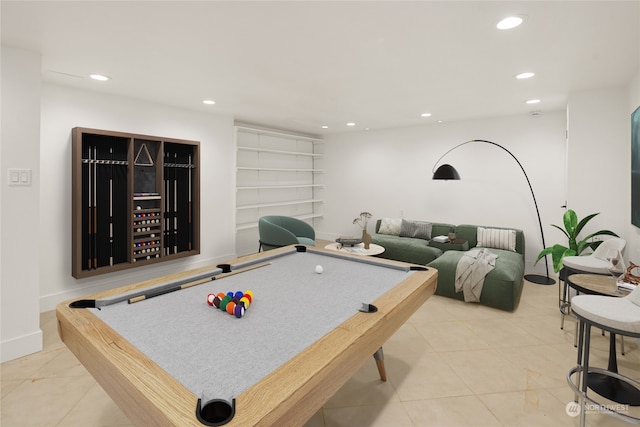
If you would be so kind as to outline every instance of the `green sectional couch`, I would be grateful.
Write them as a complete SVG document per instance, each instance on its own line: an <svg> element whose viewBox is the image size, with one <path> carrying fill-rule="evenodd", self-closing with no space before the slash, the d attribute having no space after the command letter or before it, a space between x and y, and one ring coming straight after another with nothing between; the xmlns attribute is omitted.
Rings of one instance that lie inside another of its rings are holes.
<svg viewBox="0 0 640 427"><path fill-rule="evenodd" d="M522 230L499 227L463 224L455 226L451 224L441 223L431 223L431 237L448 234L449 230L454 226L458 239L467 241L469 250L478 246L478 228L506 230L515 230L515 245L509 250L490 247L490 251L498 256L495 268L486 275L482 292L479 303L485 305L504 310L511 311L516 309L522 292L522 284L524 272L524 258L525 244ZM391 234L380 234L381 220L376 222L376 233L372 234L372 242L385 247L385 251L379 257L429 266L438 270L438 278L436 294L457 299L463 300L463 293L455 293L455 273L459 261L463 256L467 245L460 245L442 244L425 239Z"/></svg>

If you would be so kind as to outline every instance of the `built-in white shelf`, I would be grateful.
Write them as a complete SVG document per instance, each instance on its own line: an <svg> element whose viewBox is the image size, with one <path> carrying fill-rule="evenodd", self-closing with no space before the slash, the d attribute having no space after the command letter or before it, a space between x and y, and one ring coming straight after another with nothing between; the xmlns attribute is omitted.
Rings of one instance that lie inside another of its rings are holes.
<svg viewBox="0 0 640 427"><path fill-rule="evenodd" d="M236 190L261 190L265 189L267 190L290 189L313 188L324 188L324 184L303 184L301 185L267 185L261 186L240 186L236 187Z"/></svg>
<svg viewBox="0 0 640 427"><path fill-rule="evenodd" d="M258 171L286 172L301 172L320 173L324 173L324 169L319 169L297 168L278 168L256 167L237 167L237 170Z"/></svg>
<svg viewBox="0 0 640 427"><path fill-rule="evenodd" d="M322 209L324 185L322 179L325 171L322 167L324 141L314 137L254 128L250 126L235 124L236 170L236 197L235 206L236 252L240 255L255 252L259 240L258 221L261 216L270 215L283 215L305 220L316 226L315 220L322 217Z"/></svg>
<svg viewBox="0 0 640 427"><path fill-rule="evenodd" d="M250 147L239 146L236 148L240 151L260 152L284 155L297 156L305 156L318 158L323 157L323 154L317 153L303 152L289 151L269 149Z"/></svg>
<svg viewBox="0 0 640 427"><path fill-rule="evenodd" d="M254 128L249 126L235 125L237 131L259 135L272 136L285 139L290 139L300 141L308 141L314 144L324 144L324 141L320 139L308 136L299 135L262 129Z"/></svg>
<svg viewBox="0 0 640 427"><path fill-rule="evenodd" d="M268 207L287 206L297 205L311 203L321 203L324 201L320 199L307 199L305 200L299 200L278 202L268 203L261 203L248 205L236 206L236 210L251 209L256 209Z"/></svg>

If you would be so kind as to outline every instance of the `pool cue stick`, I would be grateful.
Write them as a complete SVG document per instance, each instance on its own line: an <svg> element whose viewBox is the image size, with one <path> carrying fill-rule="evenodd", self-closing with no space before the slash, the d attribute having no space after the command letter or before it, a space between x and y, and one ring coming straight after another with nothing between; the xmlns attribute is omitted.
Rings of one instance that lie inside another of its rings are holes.
<svg viewBox="0 0 640 427"><path fill-rule="evenodd" d="M172 170L170 166L171 155L169 152L167 155L167 170L166 168L167 176L167 229L166 227L167 235L167 254L172 254L172 237L173 233L172 226L173 228L172 214L173 216L172 207L172 181L171 172Z"/></svg>
<svg viewBox="0 0 640 427"><path fill-rule="evenodd" d="M192 196L191 191L192 191L191 187L192 185L191 181L192 177L191 178L192 170L191 171L192 163L192 159L189 153L188 160L188 165L189 165L187 170L188 174L188 250L190 251L192 248L192 240L193 236L192 223Z"/></svg>
<svg viewBox="0 0 640 427"><path fill-rule="evenodd" d="M172 189L172 181L171 172L172 170L169 165L167 175L168 179L167 184L167 196L168 194L167 203L167 217L168 215L167 224L167 253L170 254L172 253L173 224L172 217L173 216L172 207L172 196L173 198ZM170 165L171 153L168 153L168 161Z"/></svg>
<svg viewBox="0 0 640 427"><path fill-rule="evenodd" d="M152 291L146 294L130 298L127 303L131 304L134 303L173 292L216 280L216 275L209 278L201 279L174 287L162 289L154 292ZM222 274L221 275L218 280L227 277L263 267L271 264L271 262L265 262L265 263L253 265L243 269Z"/></svg>
<svg viewBox="0 0 640 427"><path fill-rule="evenodd" d="M112 267L113 263L113 147L111 146L109 147L110 153L110 169L109 192L109 252L109 262Z"/></svg>
<svg viewBox="0 0 640 427"><path fill-rule="evenodd" d="M97 193L97 146L94 146L94 150L93 177L93 268L97 268Z"/></svg>
<svg viewBox="0 0 640 427"><path fill-rule="evenodd" d="M178 249L177 245L178 241L178 205L177 198L178 200L177 179L177 170L175 166L177 162L177 151L174 155L174 164L173 168L174 186L174 241L173 239L174 247L174 253L178 253Z"/></svg>
<svg viewBox="0 0 640 427"><path fill-rule="evenodd" d="M134 303L169 293L191 287L214 280L214 277L211 277L180 285L175 287L164 289L135 297L130 298L127 303L131 304Z"/></svg>
<svg viewBox="0 0 640 427"><path fill-rule="evenodd" d="M164 188L164 217L162 218L164 222L164 254L169 256L169 171L165 165ZM164 157L167 159L169 158L169 153L165 153Z"/></svg>
<svg viewBox="0 0 640 427"><path fill-rule="evenodd" d="M87 226L88 224L87 237L87 263L88 261L87 268L90 271L92 263L91 264L92 256L92 190L92 176L91 172L92 148L90 145L88 148L88 161L87 165L88 171L88 217Z"/></svg>

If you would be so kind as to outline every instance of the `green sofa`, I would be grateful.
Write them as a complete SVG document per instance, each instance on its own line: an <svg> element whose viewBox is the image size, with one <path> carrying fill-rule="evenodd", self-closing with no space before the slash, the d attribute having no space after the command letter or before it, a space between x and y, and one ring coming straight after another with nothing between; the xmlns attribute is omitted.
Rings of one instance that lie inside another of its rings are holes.
<svg viewBox="0 0 640 427"><path fill-rule="evenodd" d="M458 262L462 257L467 246L440 244L426 240L379 233L381 220L376 222L376 233L372 234L373 243L383 246L386 250L379 257L429 266L438 270L438 276L436 294L439 295L464 300L463 293L455 293L455 274ZM515 228L515 251L491 248L490 251L498 255L495 268L485 277L483 289L480 299L481 304L504 310L511 311L517 308L522 291L522 286L524 271L524 258L525 244L523 231ZM467 240L469 250L477 246L477 235L478 227L503 229L508 229L503 227L483 226L464 224L455 226L443 223L432 223L432 231L431 236L447 235L451 227L455 228L457 239Z"/></svg>

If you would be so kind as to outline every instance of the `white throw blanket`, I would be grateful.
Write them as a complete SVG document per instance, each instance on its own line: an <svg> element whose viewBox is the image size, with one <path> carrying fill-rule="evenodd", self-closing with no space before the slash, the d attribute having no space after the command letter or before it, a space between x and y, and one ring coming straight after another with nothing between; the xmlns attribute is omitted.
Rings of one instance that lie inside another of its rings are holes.
<svg viewBox="0 0 640 427"><path fill-rule="evenodd" d="M487 274L495 268L495 263L498 256L485 248L480 248L467 251L459 261L457 265L455 277L455 288L456 292L463 292L465 302L479 302L484 283L484 279Z"/></svg>

